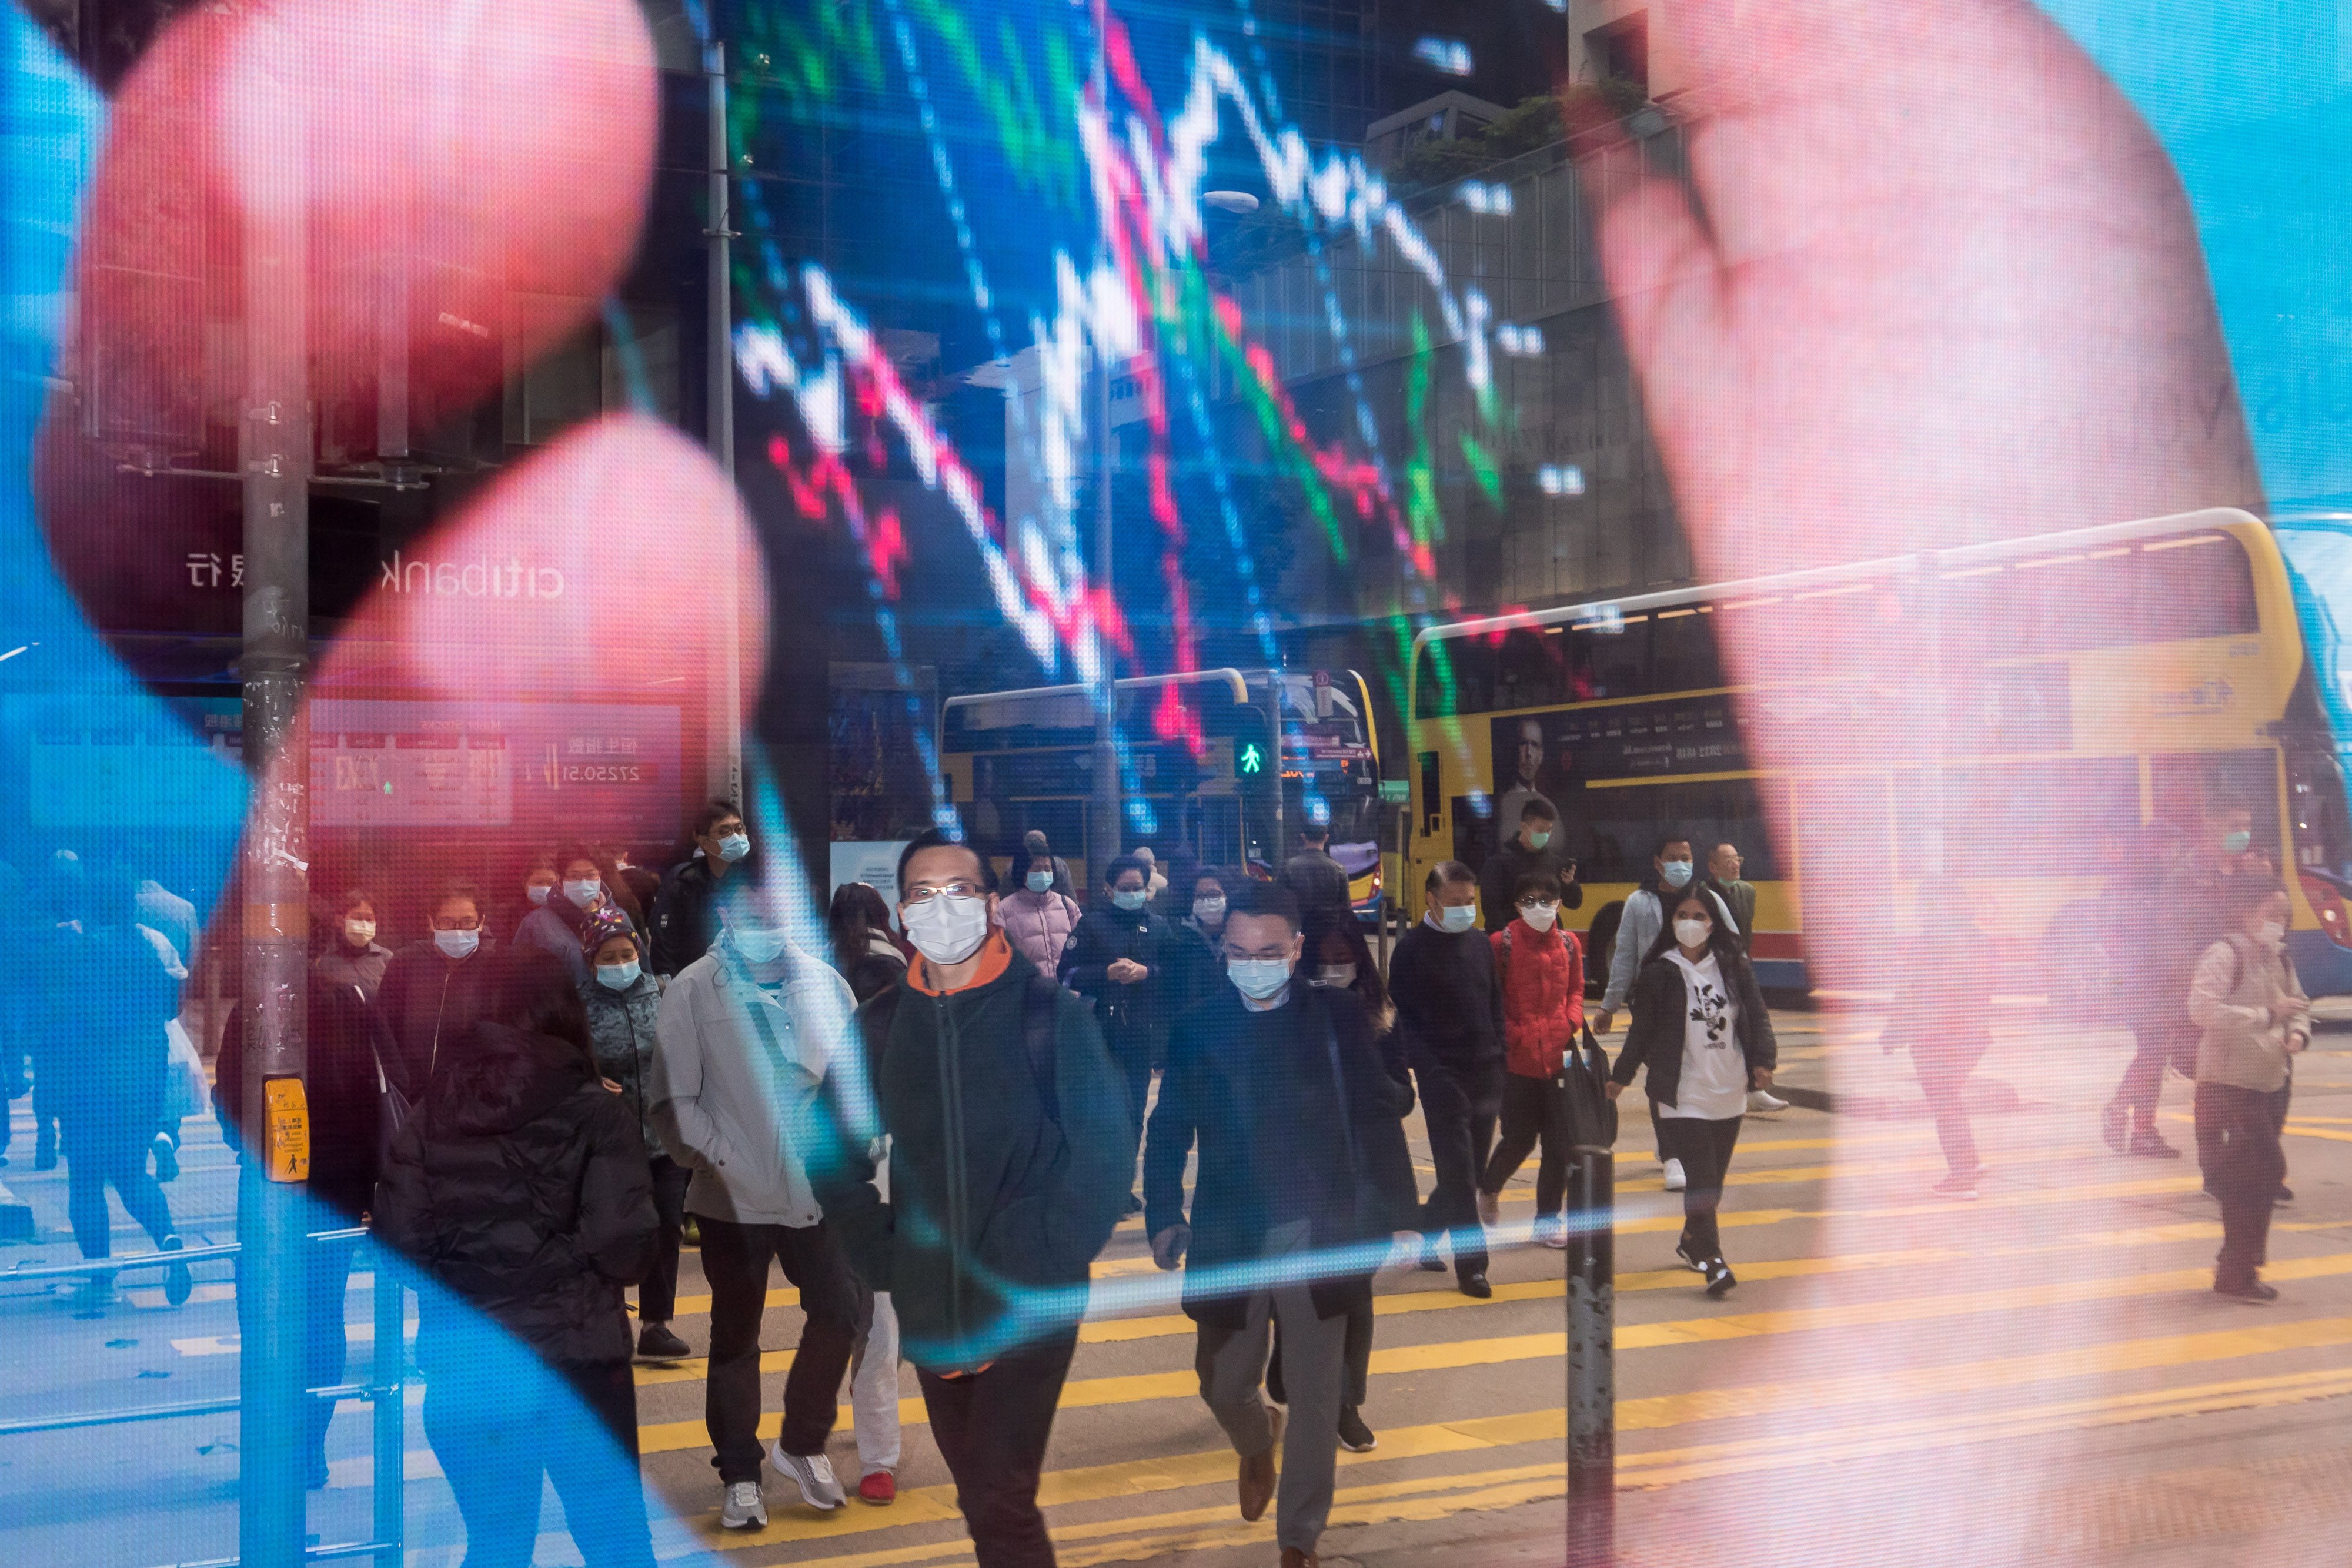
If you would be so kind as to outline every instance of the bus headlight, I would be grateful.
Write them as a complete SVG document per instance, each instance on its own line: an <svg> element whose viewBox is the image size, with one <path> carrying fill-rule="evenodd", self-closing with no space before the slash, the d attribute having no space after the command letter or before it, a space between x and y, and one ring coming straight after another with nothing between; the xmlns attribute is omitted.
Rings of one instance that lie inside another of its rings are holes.
<svg viewBox="0 0 2352 1568"><path fill-rule="evenodd" d="M2341 892L2329 881L2306 873L2299 878L2305 897L2320 922L2322 929L2332 942L2338 946L2352 948L2352 915L2347 915Z"/></svg>

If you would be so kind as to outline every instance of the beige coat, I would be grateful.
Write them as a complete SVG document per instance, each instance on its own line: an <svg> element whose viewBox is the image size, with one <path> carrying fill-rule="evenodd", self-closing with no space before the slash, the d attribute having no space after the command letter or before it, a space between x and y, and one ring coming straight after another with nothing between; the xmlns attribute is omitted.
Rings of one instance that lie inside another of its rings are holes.
<svg viewBox="0 0 2352 1568"><path fill-rule="evenodd" d="M2195 966L2188 1000L2189 1017L2201 1030L2195 1072L2199 1082L2233 1085L2261 1092L2274 1092L2287 1082L2290 1034L2310 1034L2309 1001L2280 951L2268 950L2248 935L2234 934L2207 948Z"/></svg>

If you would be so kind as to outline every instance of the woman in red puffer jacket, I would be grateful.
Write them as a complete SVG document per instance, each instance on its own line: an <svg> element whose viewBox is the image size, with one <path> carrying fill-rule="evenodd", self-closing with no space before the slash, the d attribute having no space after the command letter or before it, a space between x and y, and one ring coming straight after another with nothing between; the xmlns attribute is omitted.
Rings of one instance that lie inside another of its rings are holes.
<svg viewBox="0 0 2352 1568"><path fill-rule="evenodd" d="M1578 936L1556 927L1562 890L1555 874L1538 871L1520 877L1515 888L1516 918L1490 937L1504 995L1507 1071L1500 1111L1500 1134L1479 1186L1481 1221L1490 1228L1499 1223L1499 1194L1539 1141L1542 1146L1537 1185L1536 1239L1555 1249L1566 1246L1564 1209L1568 1148L1551 1113L1565 1050L1583 1026L1583 954Z"/></svg>

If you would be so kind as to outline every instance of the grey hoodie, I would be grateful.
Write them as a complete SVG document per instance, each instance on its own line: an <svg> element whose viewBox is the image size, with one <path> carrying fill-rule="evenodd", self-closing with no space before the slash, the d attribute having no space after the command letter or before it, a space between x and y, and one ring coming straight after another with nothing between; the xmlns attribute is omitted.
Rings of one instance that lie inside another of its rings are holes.
<svg viewBox="0 0 2352 1568"><path fill-rule="evenodd" d="M827 1073L830 1044L842 1039L856 1004L848 986L828 964L796 949L787 949L782 982L772 993L755 982L724 934L708 953L681 970L662 995L650 1088L653 1119L666 1150L694 1168L685 1207L697 1216L747 1224L813 1227L823 1214L803 1167L806 1116Z"/></svg>

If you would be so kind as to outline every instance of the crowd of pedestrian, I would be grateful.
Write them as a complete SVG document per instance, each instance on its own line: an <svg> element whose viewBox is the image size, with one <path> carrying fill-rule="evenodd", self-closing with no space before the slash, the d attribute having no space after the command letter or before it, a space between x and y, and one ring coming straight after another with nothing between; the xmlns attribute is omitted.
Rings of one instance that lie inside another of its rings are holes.
<svg viewBox="0 0 2352 1568"><path fill-rule="evenodd" d="M324 906L305 1020L313 1150L293 1333L310 1389L343 1380L345 1289L360 1223L412 1261L423 1300L424 1423L467 1524L470 1563L527 1563L540 1477L552 1479L586 1562L639 1566L653 1561L635 1465L635 1363L697 1354L677 1325L682 1251L697 1246L709 1294L706 1419L723 1528L765 1525L771 1473L817 1511L896 1498L902 1363L909 1363L982 1565L1051 1563L1037 1488L1094 1262L1122 1218L1140 1212L1153 1262L1182 1272L1202 1400L1234 1447L1242 1517L1273 1510L1284 1564L1311 1564L1330 1511L1336 1452L1378 1447L1366 1410L1380 1269L1452 1270L1458 1291L1482 1300L1505 1187L1536 1158L1532 1242L1567 1247L1567 1065L1627 1016L1606 1094L1643 1080L1665 1186L1685 1208L1675 1251L1717 1298L1736 1287L1717 1217L1745 1115L1771 1108L1778 1045L1752 959L1758 902L1737 845L1663 835L1642 886L1623 904L1589 1023L1585 941L1560 921L1583 897L1549 800L1529 794L1511 839L1483 865L1436 864L1382 974L1319 822L1271 878L1135 852L1110 858L1084 904L1042 832L1005 868L941 831L904 847L892 897L860 882L835 889L818 942L794 938L797 887L755 848L740 810L714 800L691 823L692 853L656 880L613 846L578 843L528 854L510 913L461 878L433 891L415 941L385 943L385 901L354 886ZM157 885L60 854L15 896L37 984L0 1018L9 1096L36 1092L39 1166L68 1165L68 1211L86 1258L108 1258L110 1188L162 1251L182 1249L163 1189L177 1144L171 1032L199 935L193 907ZM2174 927L2135 951L2137 1055L2104 1118L2118 1153L2177 1158L2154 1124L2163 1072L2193 1077L2198 1155L2224 1223L2215 1291L2259 1301L2270 1212L2288 1193L2280 1132L2311 1012L2284 947L2289 897L2231 812L2164 870ZM1948 1165L1938 1195L1971 1198L1983 1174L1968 1113L1968 1081L1988 1046L1993 946L1950 904L1886 956L1897 984L1886 1049L1908 1049ZM225 1135L257 1181L241 1006L224 1029L215 1089ZM778 1413L762 1413L762 1322L780 1271L803 1317ZM110 977L101 1029L58 1030L74 976ZM301 1447L310 1485L325 1485L331 1400L311 1401ZM845 1383L859 1467L853 1489L826 1454ZM1434 1179L1422 1193L1403 1131L1418 1109ZM167 1272L168 1299L190 1293L184 1264Z"/></svg>

